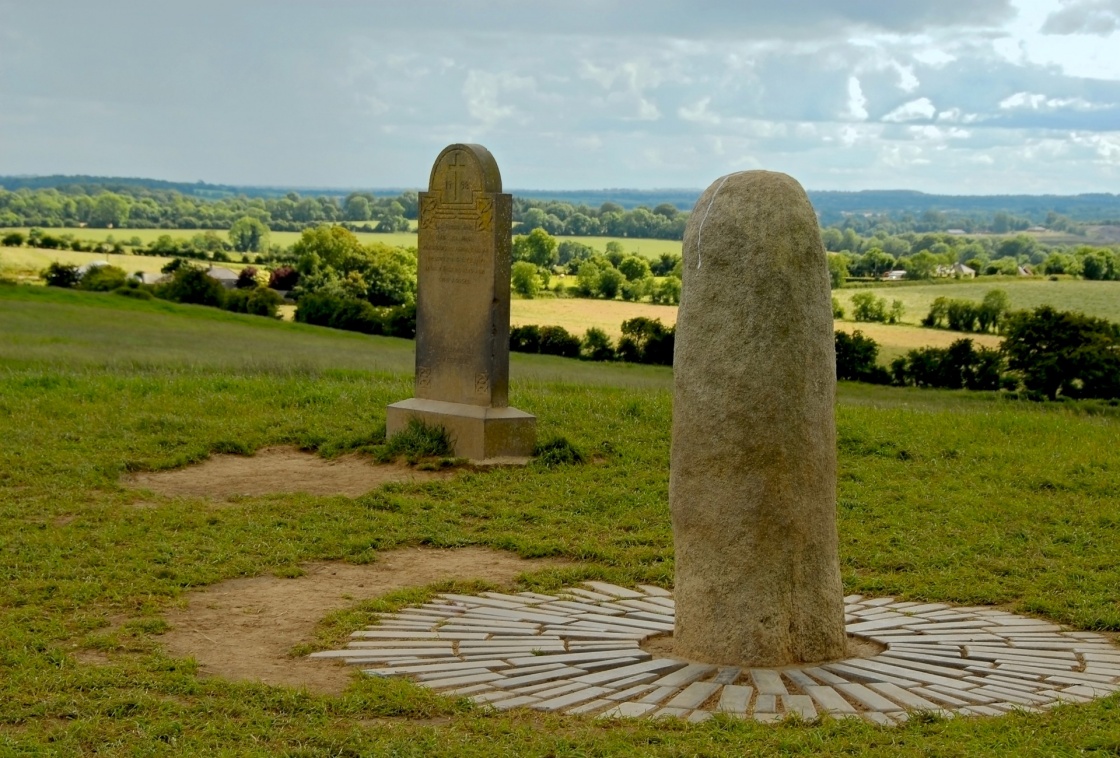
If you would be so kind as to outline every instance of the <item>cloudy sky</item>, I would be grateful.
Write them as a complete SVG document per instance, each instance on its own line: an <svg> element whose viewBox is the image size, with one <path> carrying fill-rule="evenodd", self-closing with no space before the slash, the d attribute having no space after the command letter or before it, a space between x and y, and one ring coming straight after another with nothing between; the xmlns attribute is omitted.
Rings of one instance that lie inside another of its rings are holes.
<svg viewBox="0 0 1120 758"><path fill-rule="evenodd" d="M0 0L0 174L78 173L226 183L321 187L403 187L423 184L438 150L451 142L481 142L495 153L507 188L699 188L730 171L759 168L787 171L811 189L903 188L956 194L1120 192L1120 0L489 0L485 2L346 0Z"/></svg>

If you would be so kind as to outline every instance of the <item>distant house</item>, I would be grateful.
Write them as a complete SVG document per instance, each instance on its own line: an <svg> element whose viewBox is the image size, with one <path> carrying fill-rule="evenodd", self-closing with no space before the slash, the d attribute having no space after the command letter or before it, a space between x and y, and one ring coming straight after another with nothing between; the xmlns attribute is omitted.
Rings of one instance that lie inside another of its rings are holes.
<svg viewBox="0 0 1120 758"><path fill-rule="evenodd" d="M1023 265L1019 265L1017 271L1019 276L1033 276L1033 272L1029 266Z"/></svg>
<svg viewBox="0 0 1120 758"><path fill-rule="evenodd" d="M1033 226L1025 230L1029 233L1043 233L1049 231L1047 227L1041 226Z"/></svg>
<svg viewBox="0 0 1120 758"><path fill-rule="evenodd" d="M158 272L137 272L134 276L141 284L158 284L170 279L170 275L165 274Z"/></svg>
<svg viewBox="0 0 1120 758"><path fill-rule="evenodd" d="M234 289L240 274L224 267L210 266L206 272L207 275L219 281L226 289Z"/></svg>
<svg viewBox="0 0 1120 758"><path fill-rule="evenodd" d="M941 265L936 268L935 273L936 277L974 278L976 275L976 271L968 266L958 262L949 266Z"/></svg>
<svg viewBox="0 0 1120 758"><path fill-rule="evenodd" d="M82 276L92 269L108 266L111 264L107 261L101 260L95 260L82 265L77 268L77 272L79 276Z"/></svg>
<svg viewBox="0 0 1120 758"><path fill-rule="evenodd" d="M892 270L883 275L882 279L886 281L899 281L905 279L907 272L904 270Z"/></svg>
<svg viewBox="0 0 1120 758"><path fill-rule="evenodd" d="M964 229L960 229L954 228L956 229L948 229L945 233L952 235L964 235L967 233Z"/></svg>

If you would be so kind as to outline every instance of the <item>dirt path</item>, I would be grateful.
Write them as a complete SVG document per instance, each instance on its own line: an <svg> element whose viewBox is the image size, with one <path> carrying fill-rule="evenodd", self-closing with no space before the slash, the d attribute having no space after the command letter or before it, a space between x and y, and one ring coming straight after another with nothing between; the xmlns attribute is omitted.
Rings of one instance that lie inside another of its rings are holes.
<svg viewBox="0 0 1120 758"><path fill-rule="evenodd" d="M150 490L159 494L172 497L205 497L221 499L239 495L251 496L278 493L301 492L316 495L342 495L357 497L388 482L446 479L454 475L453 471L419 471L404 464L376 464L359 455L345 455L333 460L326 460L315 454L288 447L274 447L260 450L251 456L231 455L214 455L199 464L179 469L132 474L123 478L122 483L128 487Z"/></svg>
<svg viewBox="0 0 1120 758"><path fill-rule="evenodd" d="M507 585L520 574L558 563L554 561L522 559L507 553L479 548L444 550L416 548L380 553L376 563L361 566L341 563L305 564L306 575L293 579L265 576L228 581L190 594L186 608L167 615L171 630L160 638L169 655L196 658L202 674L230 679L302 687L321 694L340 694L356 674L354 669L332 661L288 658L288 652L295 644L311 641L316 624L329 613L402 588L420 586L450 579L479 579Z"/></svg>

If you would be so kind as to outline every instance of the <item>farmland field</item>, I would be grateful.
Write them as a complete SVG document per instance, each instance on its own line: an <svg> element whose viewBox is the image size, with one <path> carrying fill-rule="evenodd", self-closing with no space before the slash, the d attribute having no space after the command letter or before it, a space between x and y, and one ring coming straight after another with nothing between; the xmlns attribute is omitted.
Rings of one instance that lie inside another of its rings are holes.
<svg viewBox="0 0 1120 758"><path fill-rule="evenodd" d="M511 324L518 325L532 324L561 326L574 334L582 335L591 327L600 328L616 339L621 335L620 327L623 321L637 317L659 319L666 325L676 324L677 306L577 298L552 299L542 298L533 300L517 299L511 301ZM836 328L850 332L858 329L880 344L879 362L886 363L912 349L923 347L946 347L958 338L969 337L982 346L996 347L1000 339L994 335L970 335L944 330L922 328L910 325L894 325L837 321Z"/></svg>
<svg viewBox="0 0 1120 758"><path fill-rule="evenodd" d="M884 285L866 288L889 301L899 299L907 307L902 321L917 324L927 314L934 299L938 297L958 298L980 302L988 291L998 289L1007 292L1013 309L1028 309L1043 305L1049 305L1061 310L1072 310L1120 322L1120 282L1071 279L1052 281L1045 279L1023 279L996 277L982 277L966 281L948 281L926 284ZM844 288L833 292L848 312L851 313L851 296L864 289Z"/></svg>
<svg viewBox="0 0 1120 758"><path fill-rule="evenodd" d="M53 228L43 230L55 236L69 235L84 241L102 242L111 237L118 242L126 242L134 237L140 238L142 244L147 245L161 236L166 235L178 240L186 240L206 230L166 229L127 229ZM673 253L679 255L681 251L681 242L672 240L642 239L603 237L565 237L556 237L559 242L570 240L586 244L600 252L604 252L607 242L614 241L621 243L627 253L635 253L650 259L656 259L663 253ZM365 244L380 243L392 246L415 247L418 243L413 220L413 231L394 233L374 233L358 232L354 234ZM274 231L270 233L270 243L288 248L299 239L301 233ZM214 230L223 240L228 238L227 230ZM28 234L28 228L9 230Z"/></svg>
<svg viewBox="0 0 1120 758"><path fill-rule="evenodd" d="M596 460L584 465L465 471L443 481L395 484L360 497L308 495L282 479L275 494L242 496L223 502L130 489L119 480L124 472L176 467L214 454L290 444L331 457L376 441L387 403L410 395L412 343L113 295L0 285L0 718L0 754L9 755L578 756L785 755L861 756L1114 755L1120 733L1120 697L995 718L916 718L896 729L829 719L772 726L720 716L702 725L643 721L620 724L531 712L500 713L432 694L406 682L354 676L341 695L225 679L164 644L190 593L234 578L298 576L307 563L377 565L397 548L482 546L518 555L561 558L565 565L528 570L513 588L547 591L585 579L672 586L673 556L667 501L671 370L649 367L638 370L539 356L514 356L511 403L538 416L542 437L562 436ZM991 394L900 389L842 383L838 408L840 547L845 591L933 602L988 604L1114 635L1120 628L1120 548L1115 539L1120 487L1120 420L1109 406L1046 405L1002 400ZM340 599L299 650L335 645L383 611L449 590L472 593L493 585L464 578L457 584L426 585L372 601Z"/></svg>
<svg viewBox="0 0 1120 758"><path fill-rule="evenodd" d="M25 276L37 274L54 262L81 266L92 261L103 260L130 273L139 271L155 273L173 259L167 257L120 254L111 254L28 248L0 247L0 274L7 272ZM218 264L230 267L236 270L243 264Z"/></svg>

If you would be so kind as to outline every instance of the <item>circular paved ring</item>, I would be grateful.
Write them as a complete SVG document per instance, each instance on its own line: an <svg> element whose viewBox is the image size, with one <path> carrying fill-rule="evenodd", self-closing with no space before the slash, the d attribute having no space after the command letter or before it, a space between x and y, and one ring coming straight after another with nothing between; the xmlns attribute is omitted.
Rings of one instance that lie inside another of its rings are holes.
<svg viewBox="0 0 1120 758"><path fill-rule="evenodd" d="M486 592L478 596L445 594L424 605L380 616L378 625L354 633L347 649L313 653L311 657L345 660L373 676L405 676L444 695L465 697L501 710L519 707L604 717L679 717L695 723L720 713L772 723L794 714L808 720L824 713L836 718L861 718L882 725L899 723L918 710L945 715L996 715L1016 709L1041 710L1065 702L1083 702L1120 691L1120 650L1099 634L1064 630L1059 625L994 609L854 596L845 597L847 633L885 647L878 655L809 666L744 669L692 663L654 655L639 647L644 639L673 632L674 604L670 591L644 584L633 590L601 582L590 582L555 594Z"/></svg>

